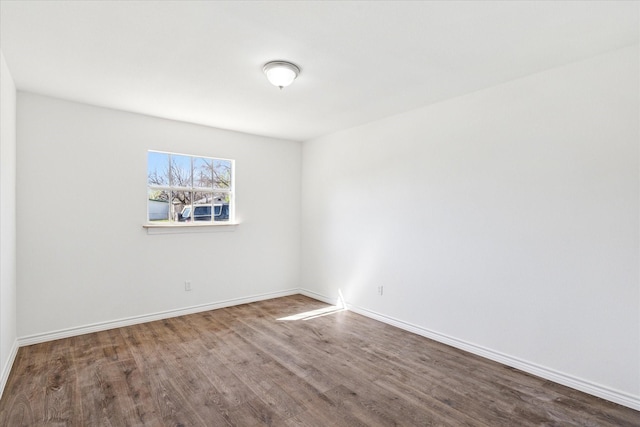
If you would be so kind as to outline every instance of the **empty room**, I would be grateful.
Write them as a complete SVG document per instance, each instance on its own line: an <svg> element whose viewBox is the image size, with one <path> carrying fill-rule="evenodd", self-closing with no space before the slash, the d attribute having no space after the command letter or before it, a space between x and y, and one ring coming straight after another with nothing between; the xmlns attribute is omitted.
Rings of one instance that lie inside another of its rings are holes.
<svg viewBox="0 0 640 427"><path fill-rule="evenodd" d="M640 426L640 1L22 1L0 0L0 426L541 426Z"/></svg>

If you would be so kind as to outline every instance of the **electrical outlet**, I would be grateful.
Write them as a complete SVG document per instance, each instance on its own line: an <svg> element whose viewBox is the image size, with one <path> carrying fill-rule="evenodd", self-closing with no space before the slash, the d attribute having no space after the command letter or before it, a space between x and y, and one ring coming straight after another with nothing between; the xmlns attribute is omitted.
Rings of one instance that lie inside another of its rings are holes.
<svg viewBox="0 0 640 427"><path fill-rule="evenodd" d="M191 288L191 281L186 281L184 282L185 286L185 291L189 291L193 290Z"/></svg>
<svg viewBox="0 0 640 427"><path fill-rule="evenodd" d="M381 286L378 286L378 293L381 297L383 294L383 285L379 285Z"/></svg>

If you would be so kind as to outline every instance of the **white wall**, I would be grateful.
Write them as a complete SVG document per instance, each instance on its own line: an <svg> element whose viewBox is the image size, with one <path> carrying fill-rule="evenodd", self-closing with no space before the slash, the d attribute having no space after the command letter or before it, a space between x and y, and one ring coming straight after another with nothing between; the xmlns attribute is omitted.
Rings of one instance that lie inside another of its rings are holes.
<svg viewBox="0 0 640 427"><path fill-rule="evenodd" d="M0 371L0 396L1 396L17 349L16 338L16 89L11 75L3 54L0 51Z"/></svg>
<svg viewBox="0 0 640 427"><path fill-rule="evenodd" d="M303 148L303 288L329 298L337 298L339 289L354 308L432 333L509 360L579 383L594 386L637 405L640 394L639 177L638 46L634 46L304 143ZM382 297L376 293L379 285L385 286Z"/></svg>
<svg viewBox="0 0 640 427"><path fill-rule="evenodd" d="M100 108L19 92L17 113L18 157L18 337L25 337L98 323L294 289L299 287L301 143L254 136ZM141 227L146 221L146 165L148 149L236 159L237 217L242 223L232 232L150 235ZM185 293L184 280L191 280L193 290Z"/></svg>

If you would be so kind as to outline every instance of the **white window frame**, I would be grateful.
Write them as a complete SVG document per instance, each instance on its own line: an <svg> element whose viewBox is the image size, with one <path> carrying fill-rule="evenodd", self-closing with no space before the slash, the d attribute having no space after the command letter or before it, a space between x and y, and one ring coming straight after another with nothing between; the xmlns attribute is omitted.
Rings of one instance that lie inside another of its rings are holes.
<svg viewBox="0 0 640 427"><path fill-rule="evenodd" d="M147 150L147 195L146 220L143 226L149 230L159 228L201 228L227 226L234 226L238 224L235 221L235 160L226 158L187 154L157 150ZM168 185L157 185L149 183L149 153L156 153L168 155L169 166L171 163L171 156L177 156L188 157L190 162L190 175L189 186L172 185L171 178L171 173L169 173L169 181ZM186 222L176 221L171 214L171 205L169 208L168 222L159 223L149 219L149 207L150 201L149 194L151 190L156 191L166 191L169 195L168 203L172 204L172 196L173 192L191 192L190 206L192 207L190 211L190 221ZM198 187L194 185L194 159L204 159L214 161L222 161L231 163L230 182L229 188L215 188L212 181L212 187ZM228 197L229 215L227 220L218 221L214 221L215 213L214 201L212 199L212 216L210 221L194 221L195 204L193 199L196 193L226 194Z"/></svg>

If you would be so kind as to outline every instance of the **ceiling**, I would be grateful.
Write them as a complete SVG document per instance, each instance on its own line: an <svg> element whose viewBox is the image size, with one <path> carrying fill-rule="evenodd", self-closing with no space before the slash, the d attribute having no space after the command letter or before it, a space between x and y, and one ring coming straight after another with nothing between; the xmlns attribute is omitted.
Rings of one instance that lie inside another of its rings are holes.
<svg viewBox="0 0 640 427"><path fill-rule="evenodd" d="M0 1L0 45L18 89L90 104L261 135L296 140L306 140L501 83L638 42L639 2L560 2L459 2L343 1L339 2L265 1ZM262 72L263 63L278 59L293 61L303 70L292 86L281 90L269 84Z"/></svg>

